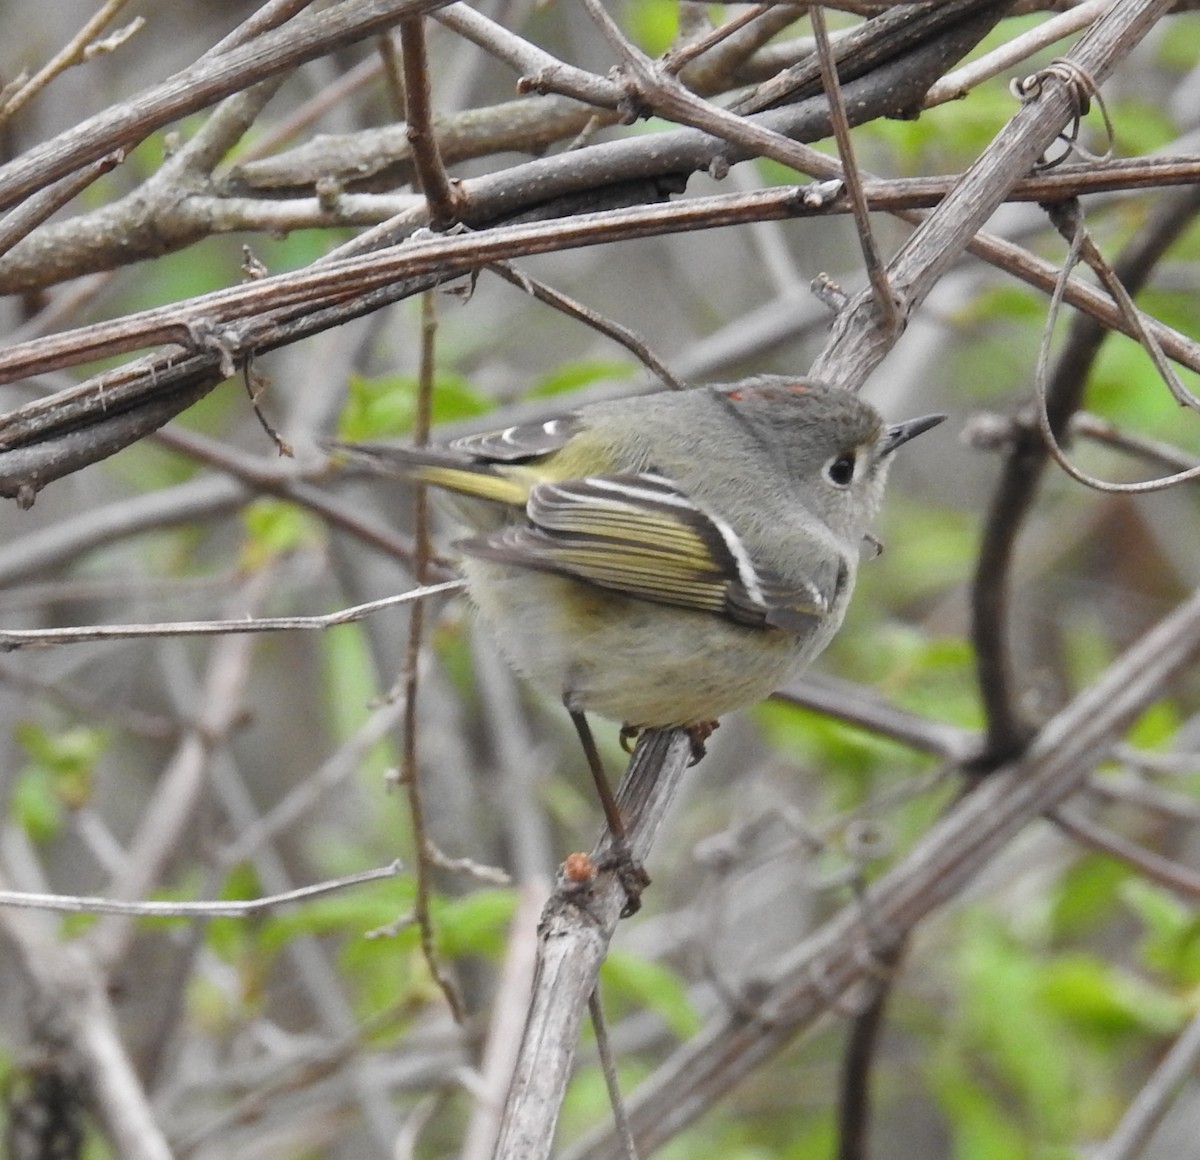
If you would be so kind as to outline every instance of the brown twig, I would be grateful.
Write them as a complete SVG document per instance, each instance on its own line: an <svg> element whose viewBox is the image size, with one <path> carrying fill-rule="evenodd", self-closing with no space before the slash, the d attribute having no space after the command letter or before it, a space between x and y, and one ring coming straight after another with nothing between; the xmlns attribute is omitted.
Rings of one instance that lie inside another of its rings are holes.
<svg viewBox="0 0 1200 1160"><path fill-rule="evenodd" d="M98 11L87 21L77 34L36 73L12 92L0 107L0 127L6 123L38 93L68 68L84 63L87 58L86 51L105 26L113 20L129 0L105 0Z"/></svg>
<svg viewBox="0 0 1200 1160"><path fill-rule="evenodd" d="M414 16L445 4L449 0L363 0L357 3L297 17L283 27L266 32L248 44L235 47L211 59L204 58L166 80L36 146L0 167L0 208L6 208L53 181L119 148L129 149L158 128L253 84L322 55L333 47L370 37L406 16Z"/></svg>
<svg viewBox="0 0 1200 1160"><path fill-rule="evenodd" d="M739 1012L717 1016L686 1044L676 1050L647 1083L626 1098L638 1148L649 1153L699 1117L749 1073L779 1053L853 987L871 978L877 966L862 913L870 914L871 929L898 937L950 900L1032 820L1070 797L1129 724L1193 663L1200 650L1200 593L1194 594L1160 621L1042 729L1019 760L993 773L928 830L905 856L868 888L861 903L850 904L768 972L760 971L754 1020ZM607 1134L593 1137L566 1151L567 1160L608 1160L617 1154Z"/></svg>
<svg viewBox="0 0 1200 1160"><path fill-rule="evenodd" d="M830 117L844 173L843 177L851 206L869 281L873 289L878 309L885 318L885 324L899 334L902 322L894 295L890 287L872 227L862 186L862 180L853 148L846 111L837 71L821 6L815 4L809 11L816 42L822 82L829 103Z"/></svg>
<svg viewBox="0 0 1200 1160"><path fill-rule="evenodd" d="M1001 476L992 499L977 560L972 593L973 639L976 651L978 680L988 720L987 763L1019 750L1030 732L1019 711L1019 694L1011 652L1009 607L1012 562L1018 535L1034 502L1049 455L1033 423L1022 423L1015 428ZM1053 431L1061 440L1081 402L1086 381L1108 331L1095 317L1076 318L1046 386L1047 414ZM1175 192L1156 206L1142 230L1118 258L1114 271L1130 294L1137 294L1168 247L1200 211L1200 187Z"/></svg>
<svg viewBox="0 0 1200 1160"><path fill-rule="evenodd" d="M204 318L230 322L268 309L318 307L348 294L435 272L450 278L488 261L678 231L717 228L751 221L846 212L845 202L824 200L817 209L803 202L802 189L778 188L751 193L700 198L683 203L585 214L566 220L499 227L465 237L428 238L352 260L344 258L130 315L116 322L100 323L21 344L0 353L0 383L163 342L192 342L187 327ZM1011 244L981 232L968 246L1048 294L1053 288L1057 269ZM866 184L870 207L900 212L907 206L935 203L947 188L947 180ZM1066 301L1096 314L1107 325L1120 326L1120 316L1107 298L1081 283L1071 283ZM1060 171L1052 178L1041 178L1019 185L1018 194L1033 201L1069 188L1081 176ZM1161 323L1152 329L1172 358L1200 366L1200 357ZM1180 183L1195 183L1198 161L1183 167L1173 161L1160 167L1161 178Z"/></svg>
<svg viewBox="0 0 1200 1160"><path fill-rule="evenodd" d="M620 1089L616 1058L612 1050L603 1005L597 988L588 998L588 1009L596 1040L599 1059L612 1111L615 1130L621 1145L624 1160L638 1160L637 1150L629 1126Z"/></svg>
<svg viewBox="0 0 1200 1160"><path fill-rule="evenodd" d="M723 24L696 39L678 47L670 49L663 58L663 67L667 73L677 75L687 66L749 25L757 21L765 14L771 11L772 6L768 5L758 4L735 16Z"/></svg>
<svg viewBox="0 0 1200 1160"><path fill-rule="evenodd" d="M1081 810L1064 804L1047 815L1063 832L1090 848L1124 863L1143 876L1169 890L1191 905L1200 900L1200 874L1186 866L1147 849L1086 816Z"/></svg>
<svg viewBox="0 0 1200 1160"><path fill-rule="evenodd" d="M406 131L420 188L425 195L429 209L430 222L434 229L443 230L459 221L467 207L465 197L460 186L450 180L438 151L432 122L431 85L423 16L400 22L400 34L404 87L404 101L407 119Z"/></svg>
<svg viewBox="0 0 1200 1160"><path fill-rule="evenodd" d="M919 305L958 257L968 240L975 237L1020 175L1030 172L1078 111L1078 92L1056 75L1048 77L1037 98L1023 103L1006 127L960 178L952 192L922 222L889 264L889 280L906 316ZM862 293L837 318L831 338L810 369L811 375L851 389L861 384L890 349L895 336L878 311L872 293ZM1073 67L1091 78L1095 88L1152 27L1171 0L1130 0L1107 11L1067 55Z"/></svg>
<svg viewBox="0 0 1200 1160"><path fill-rule="evenodd" d="M400 781L406 795L416 857L413 915L419 929L422 952L431 974L443 994L455 1021L462 1024L466 1014L459 993L438 952L430 907L433 865L417 756L418 708L421 656L425 625L425 604L420 600L411 607L401 686L404 709L403 715ZM436 360L437 321L434 296L428 291L422 298L420 367L416 415L413 430L414 442L420 447L429 441ZM417 484L413 490L414 553L413 570L417 586L424 586L432 552L426 487ZM406 83L409 77L409 54L405 50ZM412 108L412 87L408 89L410 115ZM411 33L411 27L405 23L401 34Z"/></svg>
<svg viewBox="0 0 1200 1160"><path fill-rule="evenodd" d="M1200 401L1187 390L1167 362L1163 351L1145 326L1142 314L1134 305L1130 296L1090 238L1077 202L1072 200L1067 206L1055 204L1048 209L1060 232L1066 231L1071 242L1066 261L1048 311L1038 358L1035 379L1038 428L1049 455L1071 478L1094 490L1109 493L1142 494L1163 490L1200 477L1200 465L1193 465L1165 476L1138 482L1113 482L1100 479L1081 469L1070 460L1054 432L1046 406L1046 386L1050 338L1061 302L1061 290L1081 256L1086 255L1087 262L1109 291L1117 308L1148 354L1178 403L1193 410L1200 408Z"/></svg>
<svg viewBox="0 0 1200 1160"><path fill-rule="evenodd" d="M1200 1015L1188 1023L1129 1107L1112 1135L1093 1152L1093 1160L1133 1160L1142 1155L1162 1117L1194 1072L1200 1057Z"/></svg>
<svg viewBox="0 0 1200 1160"><path fill-rule="evenodd" d="M607 336L627 349L665 384L676 390L686 389L686 385L673 372L667 364L652 351L638 334L519 270L507 262L489 263L488 269L537 299Z"/></svg>
<svg viewBox="0 0 1200 1160"><path fill-rule="evenodd" d="M0 221L0 255L4 254L39 225L68 203L100 177L109 172L124 160L124 152L117 152L92 163L76 173L67 176L45 188L22 204L11 210Z"/></svg>
<svg viewBox="0 0 1200 1160"><path fill-rule="evenodd" d="M494 1160L541 1160L549 1154L588 997L595 989L599 968L627 900L625 888L612 870L583 881L562 880L544 912L539 929L538 960L531 1003L504 1111ZM641 862L651 847L691 757L691 744L684 730L648 730L642 733L618 796L632 856ZM611 835L605 834L589 859L593 866L605 865L614 851Z"/></svg>
<svg viewBox="0 0 1200 1160"><path fill-rule="evenodd" d="M250 14L245 21L215 44L204 56L211 57L219 55L249 42L286 22L312 4L315 0L268 0Z"/></svg>
<svg viewBox="0 0 1200 1160"><path fill-rule="evenodd" d="M837 1160L868 1160L870 1153L868 1138L870 1119L871 1072L876 1062L888 1003L893 987L894 975L904 955L905 941L901 940L898 946L873 950L879 961L879 976L869 984L870 995L863 1009L853 1018L843 1056L839 1080Z"/></svg>

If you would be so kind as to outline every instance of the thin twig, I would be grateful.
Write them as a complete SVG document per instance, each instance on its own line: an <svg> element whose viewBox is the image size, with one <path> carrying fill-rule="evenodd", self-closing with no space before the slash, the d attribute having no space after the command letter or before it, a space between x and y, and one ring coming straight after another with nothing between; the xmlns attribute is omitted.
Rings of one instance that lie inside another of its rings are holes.
<svg viewBox="0 0 1200 1160"><path fill-rule="evenodd" d="M1009 604L1012 568L1017 538L1033 505L1049 454L1033 423L1018 424L986 520L973 581L972 598L972 637L975 646L978 680L986 712L988 761L998 762L1020 750L1030 731L1019 710L1020 697L1011 650ZM1086 382L1105 338L1112 322L1084 315L1074 320L1046 388L1047 410L1055 436L1061 439L1081 402ZM1178 190L1159 202L1141 230L1116 261L1116 274L1129 293L1137 294L1165 252L1200 211L1200 186Z"/></svg>
<svg viewBox="0 0 1200 1160"><path fill-rule="evenodd" d="M360 505L353 505L315 485L314 472L296 466L292 461L272 460L266 463L259 457L242 452L228 444L173 423L162 428L151 436L153 441L200 462L242 483L257 493L266 493L290 501L318 515L331 526L343 530L406 566L410 564L412 557L412 542L392 528L364 516Z"/></svg>
<svg viewBox="0 0 1200 1160"><path fill-rule="evenodd" d="M89 642L101 640L223 635L287 631L322 631L339 625L358 621L377 612L442 594L462 590L462 580L452 580L365 603L325 615L258 618L254 619L74 627L33 630L0 629L0 652Z"/></svg>
<svg viewBox="0 0 1200 1160"><path fill-rule="evenodd" d="M1094 490L1110 493L1141 494L1164 490L1200 476L1200 464L1156 479L1130 483L1120 483L1102 480L1082 470L1068 458L1055 432L1048 407L1047 390L1050 338L1062 300L1062 290L1084 250L1089 248L1090 239L1076 202L1070 239L1070 248L1048 310L1038 355L1035 378L1038 426L1047 450L1056 463L1073 479ZM1124 317L1128 320L1169 385L1176 400L1193 408L1200 406L1200 402L1185 389L1168 365L1160 346L1150 335L1127 292L1112 275L1107 263L1100 261L1094 246L1090 246L1094 268L1099 264L1101 275ZM1049 211L1056 222L1063 221L1067 211L1061 206L1052 206Z"/></svg>
<svg viewBox="0 0 1200 1160"><path fill-rule="evenodd" d="M1114 1132L1104 1144L1092 1152L1091 1160L1134 1160L1144 1154L1144 1149L1168 1108L1194 1073L1200 1057L1200 1014L1187 1025L1128 1108Z"/></svg>
<svg viewBox="0 0 1200 1160"><path fill-rule="evenodd" d="M772 9L773 5L757 4L740 13L698 39L669 50L663 58L663 66L666 72L676 75L693 61Z"/></svg>
<svg viewBox="0 0 1200 1160"><path fill-rule="evenodd" d="M376 67L369 72L364 69L362 74L372 76L381 71L384 79L388 100L392 115L397 122L406 122L408 117L405 87L405 76L404 65L392 34L384 33L377 39L378 61L370 61Z"/></svg>
<svg viewBox="0 0 1200 1160"><path fill-rule="evenodd" d="M101 7L70 41L0 106L0 127L6 123L38 93L59 75L71 67L83 63L86 59L86 49L100 32L118 13L129 0L105 0Z"/></svg>
<svg viewBox="0 0 1200 1160"><path fill-rule="evenodd" d="M1099 416L1085 412L1078 412L1070 419L1069 430L1071 437L1084 437L1104 446L1115 449L1157 467L1176 472L1188 471L1198 466L1197 459L1172 444L1126 431Z"/></svg>
<svg viewBox="0 0 1200 1160"><path fill-rule="evenodd" d="M924 103L925 109L964 97L976 86L992 77L1008 71L1016 64L1051 44L1087 27L1111 6L1112 0L1085 0L1067 11L1054 14L1032 29L1007 41L997 49L983 55L957 70L948 73L928 90Z"/></svg>
<svg viewBox="0 0 1200 1160"><path fill-rule="evenodd" d="M1088 796L1104 803L1116 802L1132 806L1173 822L1180 822L1192 827L1200 822L1200 801L1185 792L1174 791L1157 784L1142 773L1126 772L1090 778L1085 788ZM1159 758L1159 754L1149 755L1139 752L1127 751L1115 754L1139 771L1144 766L1146 757ZM1200 760L1193 756L1187 762L1187 773L1191 774L1200 764Z"/></svg>
<svg viewBox="0 0 1200 1160"><path fill-rule="evenodd" d="M463 3L454 3L431 12L434 19L511 66L523 75L517 86L519 92L559 92L600 108L616 109L624 95L620 86L613 81L568 64Z"/></svg>
<svg viewBox="0 0 1200 1160"><path fill-rule="evenodd" d="M679 379L665 362L655 354L635 331L601 315L596 311L520 270L508 262L492 262L487 268L537 299L584 323L623 346L633 354L660 380L675 390L686 390L686 384Z"/></svg>
<svg viewBox="0 0 1200 1160"><path fill-rule="evenodd" d="M428 968L444 996L456 1023L462 1023L466 1015L459 993L438 952L430 908L431 880L434 864L429 855L430 841L419 774L417 747L420 668L425 622L425 602L416 602L411 609L402 680L403 712L400 781L406 796L416 857L413 917L419 928L421 948ZM417 409L412 436L417 447L429 443L436 362L436 298L430 291L422 295L421 340ZM413 572L417 584L424 585L432 551L426 486L418 484L413 490L414 555ZM407 46L405 50L406 81L411 116L413 91L409 77L410 59ZM410 46L411 24L402 25L402 45Z"/></svg>
<svg viewBox="0 0 1200 1160"><path fill-rule="evenodd" d="M119 151L100 159L46 187L5 215L0 221L0 255L4 254L40 224L68 203L100 177L109 172L124 160L124 153Z"/></svg>
<svg viewBox="0 0 1200 1160"><path fill-rule="evenodd" d="M902 325L900 306L889 283L872 227L852 142L838 75L821 6L813 5L809 14L816 42L822 82L829 102L830 118L844 172L843 178L850 200L867 274L880 311L887 325L898 335Z"/></svg>
<svg viewBox="0 0 1200 1160"><path fill-rule="evenodd" d="M613 1115L614 1124L625 1160L638 1160L638 1154L625 1110L617 1072L617 1063L612 1049L602 1002L598 990L593 990L588 999L588 1009L596 1040L599 1059Z"/></svg>
<svg viewBox="0 0 1200 1160"><path fill-rule="evenodd" d="M4 906L71 913L112 914L143 918L152 917L177 917L200 918L243 917L272 909L282 905L307 900L366 883L396 876L402 868L398 860L389 865L355 873L300 888L247 900L162 901L109 899L104 897L57 894L42 894L0 890L0 906Z"/></svg>
<svg viewBox="0 0 1200 1160"><path fill-rule="evenodd" d="M466 201L460 187L448 177L439 152L432 122L431 83L423 17L418 16L400 22L400 34L404 89L404 101L407 119L406 131L419 184L427 200L431 224L435 229L442 230L459 221L466 207Z"/></svg>
<svg viewBox="0 0 1200 1160"><path fill-rule="evenodd" d="M867 1160L870 1154L868 1142L872 1069L878 1057L879 1044L896 969L903 956L906 942L900 939L899 944L885 951L875 950L881 969L880 976L870 983L870 995L864 1007L853 1017L843 1056L839 1080L837 1160Z"/></svg>
<svg viewBox="0 0 1200 1160"><path fill-rule="evenodd" d="M1200 901L1200 874L1181 864L1156 853L1095 822L1077 809L1067 806L1061 806L1047 815L1061 830L1087 846L1127 864L1141 874L1176 894L1188 903Z"/></svg>

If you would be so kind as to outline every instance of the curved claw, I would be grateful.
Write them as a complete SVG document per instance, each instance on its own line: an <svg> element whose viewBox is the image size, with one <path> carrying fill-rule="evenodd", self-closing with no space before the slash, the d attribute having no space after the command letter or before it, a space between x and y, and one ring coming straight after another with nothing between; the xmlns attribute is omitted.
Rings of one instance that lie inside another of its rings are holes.
<svg viewBox="0 0 1200 1160"><path fill-rule="evenodd" d="M685 726L691 745L692 757L689 765L694 767L706 754L706 745L707 741L719 726L719 721L714 719L706 721L696 722Z"/></svg>
<svg viewBox="0 0 1200 1160"><path fill-rule="evenodd" d="M631 725L627 723L621 726L619 737L619 742L624 752L631 755L637 739L641 732L641 727Z"/></svg>

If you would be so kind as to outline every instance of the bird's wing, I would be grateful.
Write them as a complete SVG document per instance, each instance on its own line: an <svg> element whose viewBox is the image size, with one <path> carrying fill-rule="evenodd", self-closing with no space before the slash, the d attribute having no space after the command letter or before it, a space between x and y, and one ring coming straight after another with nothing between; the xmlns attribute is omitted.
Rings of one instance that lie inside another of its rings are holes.
<svg viewBox="0 0 1200 1160"><path fill-rule="evenodd" d="M459 494L522 509L537 475L534 469L523 466L562 447L579 428L578 416L567 415L541 422L533 422L486 433L458 438L444 445L413 447L386 443L322 441L324 449L345 454L379 472L437 486Z"/></svg>
<svg viewBox="0 0 1200 1160"><path fill-rule="evenodd" d="M571 577L635 598L713 614L743 625L803 632L827 614L835 596L833 577L826 592L816 581L796 586L756 563L730 526L683 494L670 480L652 473L599 476L537 484L530 493L526 508L528 522L460 542L459 547L468 555Z"/></svg>
<svg viewBox="0 0 1200 1160"><path fill-rule="evenodd" d="M458 438L447 444L451 450L474 460L492 463L520 463L546 455L561 448L579 428L578 416L569 414L541 422L532 422L508 427L504 429Z"/></svg>

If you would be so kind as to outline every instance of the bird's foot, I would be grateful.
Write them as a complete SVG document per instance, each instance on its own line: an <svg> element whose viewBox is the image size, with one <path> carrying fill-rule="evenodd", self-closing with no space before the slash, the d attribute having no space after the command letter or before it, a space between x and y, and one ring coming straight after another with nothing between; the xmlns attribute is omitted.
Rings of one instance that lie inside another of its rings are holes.
<svg viewBox="0 0 1200 1160"><path fill-rule="evenodd" d="M694 766L705 756L707 741L719 726L719 720L713 719L708 721L694 722L684 727L690 740L692 757L689 764Z"/></svg>

